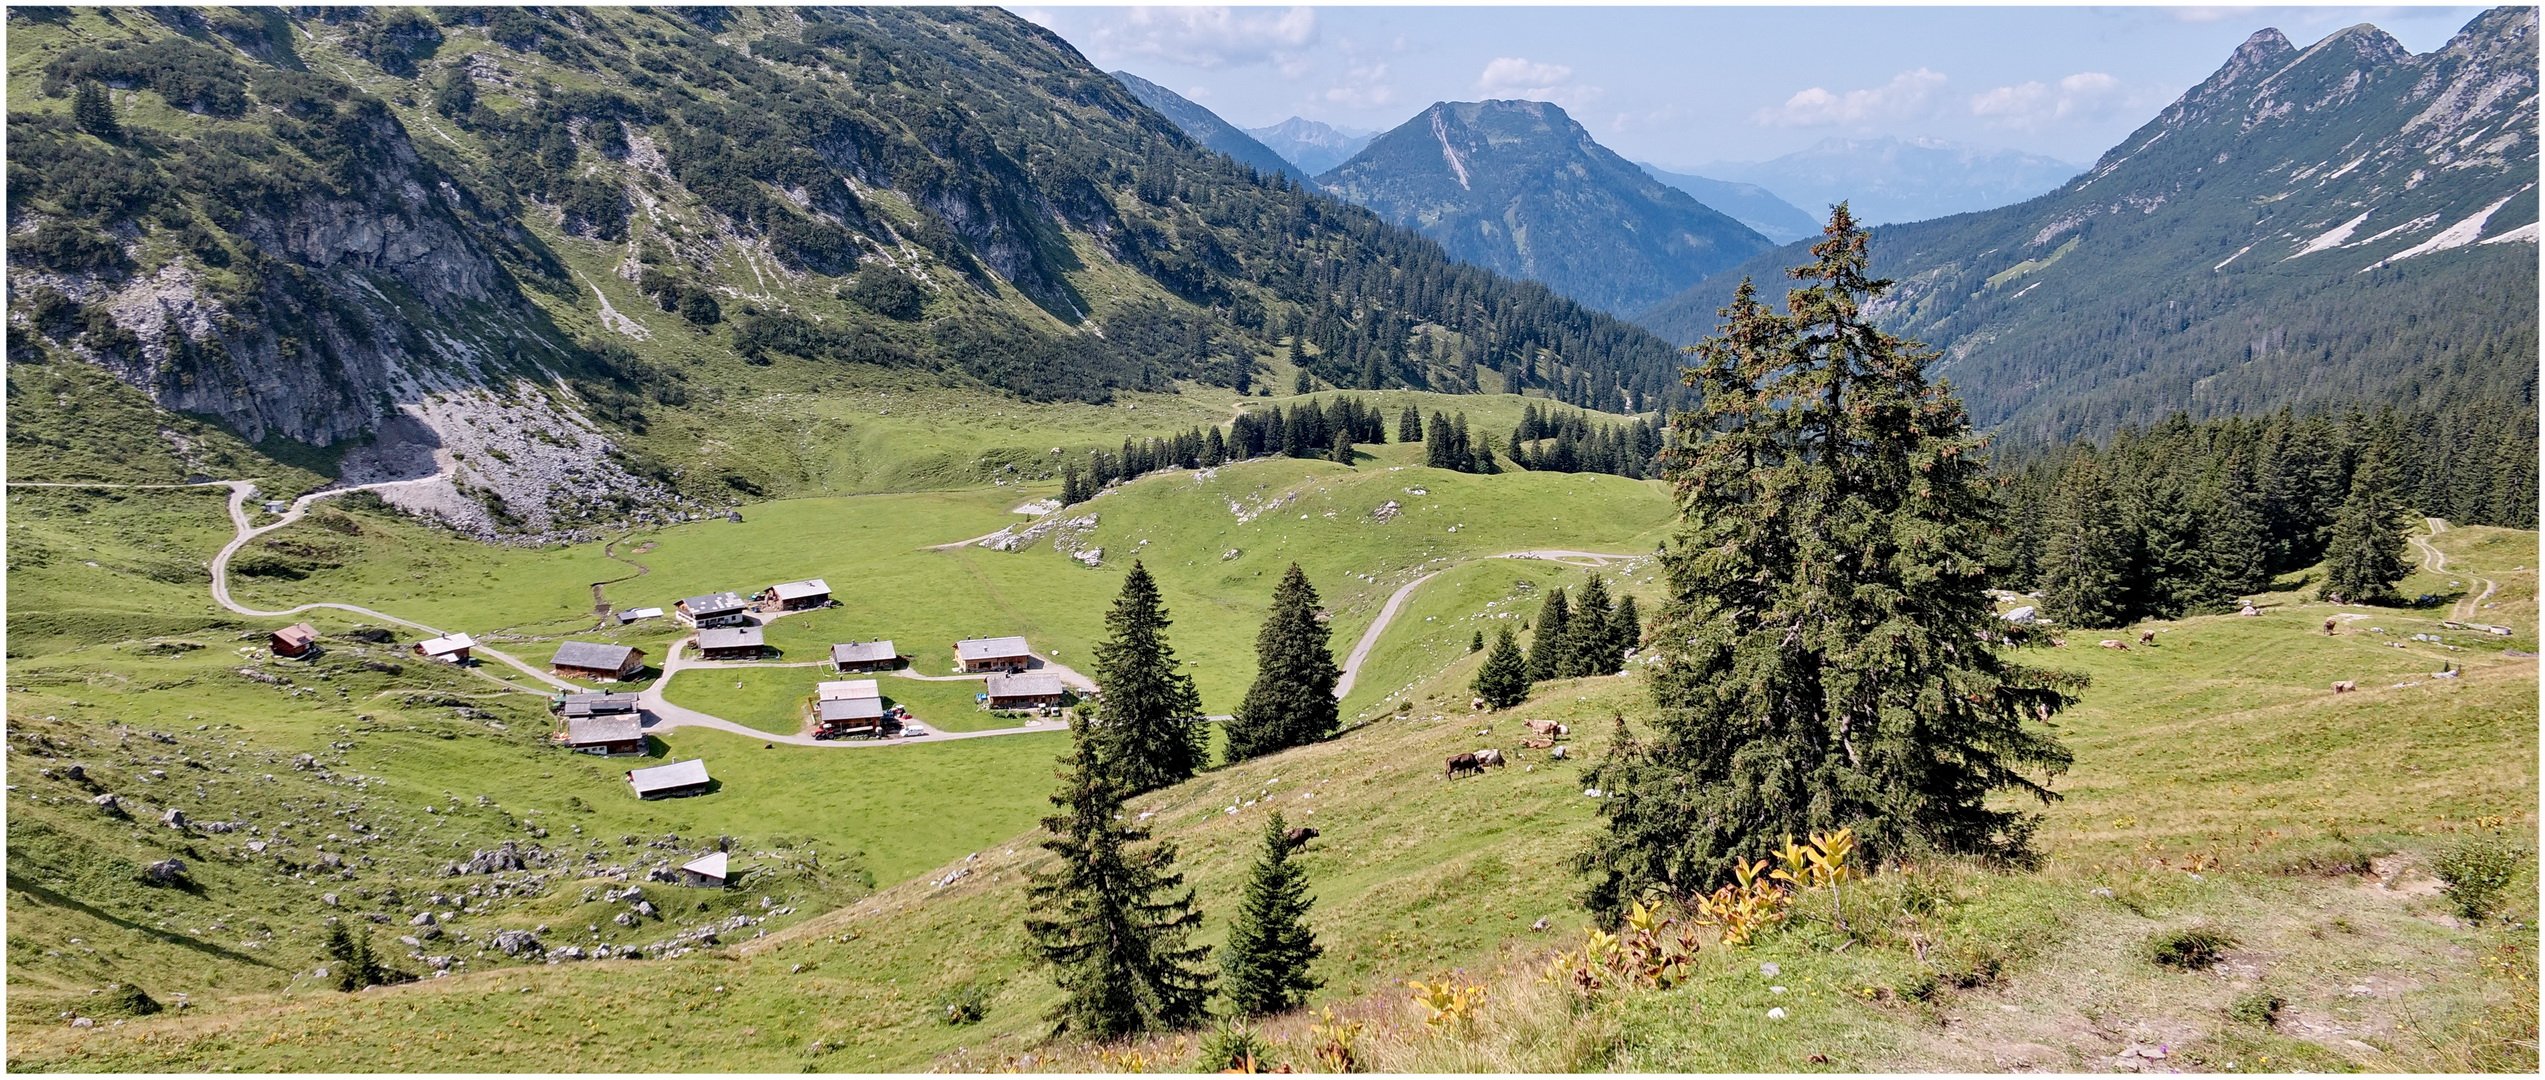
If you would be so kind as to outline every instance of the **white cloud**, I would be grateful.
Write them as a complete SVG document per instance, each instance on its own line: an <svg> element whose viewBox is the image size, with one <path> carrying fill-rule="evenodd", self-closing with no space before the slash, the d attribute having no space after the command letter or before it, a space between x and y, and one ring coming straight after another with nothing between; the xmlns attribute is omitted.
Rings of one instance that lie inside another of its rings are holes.
<svg viewBox="0 0 2545 1080"><path fill-rule="evenodd" d="M2098 119L2108 116L2125 101L2120 80L2104 72L2080 72L2061 78L2055 86L2036 81L1996 87L1969 97L1970 114L1996 127L2033 131L2062 121Z"/></svg>
<svg viewBox="0 0 2545 1080"><path fill-rule="evenodd" d="M1475 91L1484 98L1512 98L1549 101L1569 109L1576 109L1600 97L1604 92L1601 87L1577 83L1574 79L1574 69L1567 65L1534 61L1520 57L1505 56L1492 59L1485 65L1475 83Z"/></svg>
<svg viewBox="0 0 2545 1080"><path fill-rule="evenodd" d="M1072 26L1077 32L1064 34L1101 66L1113 67L1130 58L1146 58L1208 70L1271 63L1294 75L1305 70L1303 53L1320 39L1316 10L1302 6L1283 9L1208 7L1136 7L1117 9L1025 9L1020 15L1059 31Z"/></svg>
<svg viewBox="0 0 2545 1080"><path fill-rule="evenodd" d="M1899 73L1882 86L1838 93L1817 85L1795 93L1779 106L1760 109L1753 116L1760 125L1785 127L1848 126L1916 118L1927 112L1937 90L1948 81L1944 74L1922 67Z"/></svg>
<svg viewBox="0 0 2545 1080"><path fill-rule="evenodd" d="M1397 99L1395 89L1389 81L1389 66L1383 62L1351 66L1334 84L1323 91L1322 98L1327 103L1348 108L1367 108L1389 105Z"/></svg>

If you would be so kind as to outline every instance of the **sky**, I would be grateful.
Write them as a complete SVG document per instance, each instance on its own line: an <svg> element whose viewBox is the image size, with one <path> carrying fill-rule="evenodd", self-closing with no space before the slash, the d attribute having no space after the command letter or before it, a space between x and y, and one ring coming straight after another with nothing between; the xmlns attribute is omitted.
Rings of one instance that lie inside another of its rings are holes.
<svg viewBox="0 0 2545 1080"><path fill-rule="evenodd" d="M1531 98L1560 104L1601 142L1629 158L1674 167L1772 158L1832 137L1921 137L2089 163L2219 66L2252 32L2276 26L2302 49L2351 24L2375 23L2417 54L2442 47L2481 7L1361 7L1042 6L1010 9L1057 32L1103 70L1126 70L1179 92L1241 127L1261 127L1295 114L1342 127L1385 131L1439 100Z"/></svg>

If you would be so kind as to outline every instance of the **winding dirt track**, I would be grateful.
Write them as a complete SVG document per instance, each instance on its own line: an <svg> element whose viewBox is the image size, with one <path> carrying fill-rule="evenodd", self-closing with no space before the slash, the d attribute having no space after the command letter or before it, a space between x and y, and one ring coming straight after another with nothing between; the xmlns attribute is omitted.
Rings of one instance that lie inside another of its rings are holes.
<svg viewBox="0 0 2545 1080"><path fill-rule="evenodd" d="M2428 541L2450 528L2444 518L2424 517L2429 536L2411 536L2411 542L2422 551L2422 567L2433 573L2446 573L2446 556ZM2471 579L2482 586L2479 593L2469 589L2469 594L2452 604L2449 617L2451 621L2466 622L2474 620L2483 605L2496 591L2497 583L2490 579L2478 577Z"/></svg>
<svg viewBox="0 0 2545 1080"><path fill-rule="evenodd" d="M1640 558L1640 555L1600 553L1555 549L1538 549L1475 557L1423 574L1395 590L1382 607L1377 617L1356 644L1341 666L1341 675L1336 684L1335 695L1338 700L1348 695L1356 683L1358 671L1387 628L1415 589L1439 574L1457 566L1492 558L1541 559L1588 567L1604 566L1611 562Z"/></svg>

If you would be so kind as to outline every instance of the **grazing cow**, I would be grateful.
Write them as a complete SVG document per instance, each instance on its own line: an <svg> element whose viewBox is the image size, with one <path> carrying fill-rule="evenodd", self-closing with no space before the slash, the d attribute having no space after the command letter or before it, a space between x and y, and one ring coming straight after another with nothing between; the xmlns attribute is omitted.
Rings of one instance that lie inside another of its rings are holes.
<svg viewBox="0 0 2545 1080"><path fill-rule="evenodd" d="M1553 747L1550 751L1550 757L1555 760L1565 760L1567 757L1567 747L1559 745Z"/></svg>
<svg viewBox="0 0 2545 1080"><path fill-rule="evenodd" d="M1296 850L1302 847L1309 841L1316 838L1321 834L1314 827L1296 827L1287 830L1284 836L1284 842L1287 849Z"/></svg>
<svg viewBox="0 0 2545 1080"><path fill-rule="evenodd" d="M1487 708L1488 702L1483 697L1473 697L1471 700L1471 710L1477 711L1481 711Z"/></svg>
<svg viewBox="0 0 2545 1080"><path fill-rule="evenodd" d="M1557 746L1553 738L1524 738L1520 744L1522 749L1537 750L1548 749Z"/></svg>
<svg viewBox="0 0 2545 1080"><path fill-rule="evenodd" d="M2115 639L2103 639L2097 644L2104 648L2128 651L2129 647L2125 642Z"/></svg>
<svg viewBox="0 0 2545 1080"><path fill-rule="evenodd" d="M2357 689L2356 681L2346 680L2332 684L2332 691L2337 694L2352 692Z"/></svg>
<svg viewBox="0 0 2545 1080"><path fill-rule="evenodd" d="M1475 752L1473 756L1480 767L1504 767L1508 764L1501 751L1497 749L1484 749Z"/></svg>
<svg viewBox="0 0 2545 1080"><path fill-rule="evenodd" d="M2153 630L2146 630L2141 633L2139 637L2140 645L2152 647L2155 643L2157 633Z"/></svg>
<svg viewBox="0 0 2545 1080"><path fill-rule="evenodd" d="M2323 624L2323 631L2328 636L2335 636L2338 624L2338 618L2327 617Z"/></svg>
<svg viewBox="0 0 2545 1080"><path fill-rule="evenodd" d="M1481 774L1482 766L1475 755L1471 753L1459 753L1446 758L1445 769L1447 777L1453 780L1459 776L1472 773Z"/></svg>

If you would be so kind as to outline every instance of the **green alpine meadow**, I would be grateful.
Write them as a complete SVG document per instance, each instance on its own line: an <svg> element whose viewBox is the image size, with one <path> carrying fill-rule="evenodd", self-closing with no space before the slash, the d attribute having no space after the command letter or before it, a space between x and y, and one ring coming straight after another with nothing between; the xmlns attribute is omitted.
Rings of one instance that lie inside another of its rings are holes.
<svg viewBox="0 0 2545 1080"><path fill-rule="evenodd" d="M2536 10L1310 7L9 7L6 17L5 1065L23 1073L1506 1072L1510 1073L2537 1072L2539 571Z"/></svg>

